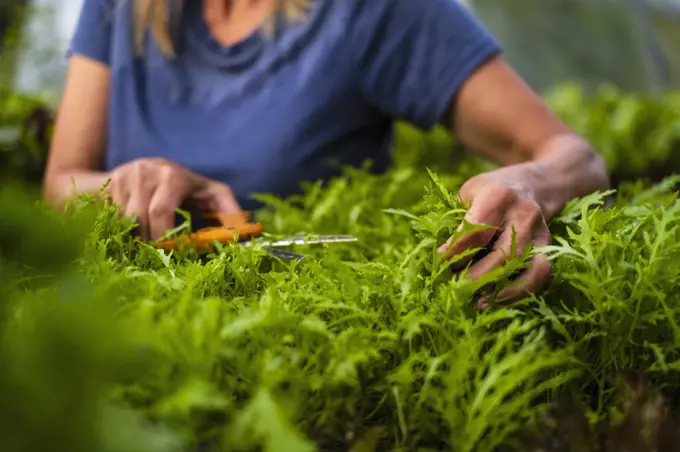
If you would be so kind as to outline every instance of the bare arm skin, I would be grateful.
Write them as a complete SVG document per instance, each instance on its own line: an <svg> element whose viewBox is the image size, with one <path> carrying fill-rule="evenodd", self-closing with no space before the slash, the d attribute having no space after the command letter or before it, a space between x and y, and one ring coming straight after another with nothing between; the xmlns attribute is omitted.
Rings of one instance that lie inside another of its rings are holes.
<svg viewBox="0 0 680 452"><path fill-rule="evenodd" d="M448 121L453 132L472 150L502 165L500 169L474 176L461 187L460 196L470 207L466 219L469 223L494 226L499 229L470 233L454 243L447 242L439 250L451 256L470 248L486 247L495 236L497 240L489 254L469 267L469 277L475 279L508 261L512 244L512 229L514 228L520 252L528 246L547 246L551 240L547 223L571 199L608 188L609 180L603 160L583 139L576 135L544 105L542 101L500 57L496 57L480 68L463 87L454 101ZM521 276L519 282L497 294L499 301L511 302L519 300L546 287L553 267L547 257L537 254L529 267ZM488 306L488 300L482 299L478 305L483 308Z"/></svg>
<svg viewBox="0 0 680 452"><path fill-rule="evenodd" d="M453 108L454 113L450 121L451 130L471 149L505 166L504 174L520 171L527 184L531 186L547 218L552 218L569 199L609 187L609 179L602 159L588 144L565 125L500 57L496 57L481 68L462 89Z"/></svg>
<svg viewBox="0 0 680 452"><path fill-rule="evenodd" d="M56 122L54 135L47 164L44 187L44 197L50 202L59 206L69 197L74 194L74 190L79 193L97 192L107 181L111 175L99 170L102 165L107 129L106 125L109 93L110 75L107 67L99 63L74 54L70 60L64 91Z"/></svg>

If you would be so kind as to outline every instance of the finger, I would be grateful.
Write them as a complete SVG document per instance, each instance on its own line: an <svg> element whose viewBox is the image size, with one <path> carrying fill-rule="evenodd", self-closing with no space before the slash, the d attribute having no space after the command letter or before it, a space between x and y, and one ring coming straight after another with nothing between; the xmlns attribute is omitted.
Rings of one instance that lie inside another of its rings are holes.
<svg viewBox="0 0 680 452"><path fill-rule="evenodd" d="M491 241L498 233L498 228L502 226L506 208L502 205L498 205L496 200L489 195L482 195L472 202L471 206L463 220L463 224L459 227L459 231L463 228L465 223L480 226L487 226L487 228L474 231L464 235L451 245L451 238L438 250L444 253L449 258L473 248L482 248L488 245ZM473 257L469 256L456 263L464 265Z"/></svg>
<svg viewBox="0 0 680 452"><path fill-rule="evenodd" d="M148 240L150 235L149 226L149 218L148 214L150 201L153 189L145 186L141 183L136 183L137 186L134 188L125 208L125 215L129 217L136 216L136 221L139 226L139 230L142 240Z"/></svg>
<svg viewBox="0 0 680 452"><path fill-rule="evenodd" d="M130 188L125 177L123 176L117 176L112 179L110 187L111 199L112 203L119 206L121 209L121 213L124 214L124 208L128 202L130 195Z"/></svg>
<svg viewBox="0 0 680 452"><path fill-rule="evenodd" d="M139 234L143 240L147 240L149 235L148 208L151 196L157 183L154 170L150 170L147 163L137 162L128 166L124 172L124 186L127 192L127 199L123 209L123 214L130 218L134 218L138 226L138 230Z"/></svg>
<svg viewBox="0 0 680 452"><path fill-rule="evenodd" d="M532 236L531 231L526 229L517 231L513 234L513 229L506 229L500 234L496 243L490 253L471 266L468 271L468 278L475 280L480 278L494 269L503 265L512 258L522 255L525 249L530 243ZM514 255L512 257L512 250L514 244L516 247Z"/></svg>
<svg viewBox="0 0 680 452"><path fill-rule="evenodd" d="M544 255L537 255L532 260L530 267L525 271L516 284L510 285L499 292L497 298L500 302L507 303L516 302L542 290L548 285L552 272L552 263L548 257Z"/></svg>
<svg viewBox="0 0 680 452"><path fill-rule="evenodd" d="M506 287L490 300L488 297L481 297L477 304L479 309L486 309L492 300L494 304L508 305L521 300L528 294L538 291L548 283L552 272L552 264L547 256L539 254L533 257L527 270L521 273L515 282L511 285ZM533 246L537 247L548 246L551 242L551 238L549 229L545 221L541 221L534 229L537 231L533 234ZM526 245L519 245L525 240L518 240L517 254L521 254Z"/></svg>
<svg viewBox="0 0 680 452"><path fill-rule="evenodd" d="M172 185L169 183L164 183L158 187L150 199L148 212L149 234L151 240L155 240L159 238L168 230L174 227L176 210L181 204L186 197L187 189L182 186Z"/></svg>
<svg viewBox="0 0 680 452"><path fill-rule="evenodd" d="M232 214L233 213L238 213L242 211L240 206L233 195L229 192L230 193L226 193L215 199L215 204L214 211L219 212Z"/></svg>
<svg viewBox="0 0 680 452"><path fill-rule="evenodd" d="M198 207L204 210L216 213L239 213L243 211L237 201L235 196L232 191L227 185L219 184L215 184L202 191L197 192L193 197Z"/></svg>
<svg viewBox="0 0 680 452"><path fill-rule="evenodd" d="M448 260L468 250L484 248L488 246L499 233L499 227L491 225L470 222L470 224L482 226L487 226L483 229L477 230L467 233L460 237L452 244L452 237L443 245L439 248L439 252L444 254ZM462 267L468 263L474 257L474 253L469 255L460 257L453 265L455 267ZM459 231L464 228L460 227Z"/></svg>

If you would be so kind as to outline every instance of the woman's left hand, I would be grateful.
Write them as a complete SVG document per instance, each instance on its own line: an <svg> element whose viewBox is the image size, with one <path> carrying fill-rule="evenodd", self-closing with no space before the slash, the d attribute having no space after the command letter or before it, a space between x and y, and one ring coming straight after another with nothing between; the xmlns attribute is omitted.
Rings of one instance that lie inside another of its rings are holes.
<svg viewBox="0 0 680 452"><path fill-rule="evenodd" d="M468 78L454 98L449 114L445 120L458 140L467 147L501 165L500 169L475 176L466 182L460 190L461 197L470 207L465 221L475 224L486 224L496 229L468 233L454 243L443 246L439 251L452 255L473 248L487 248L492 240L497 238L488 254L470 266L468 276L476 279L507 262L513 249L520 254L529 246L538 247L550 245L551 238L547 223L570 200L600 190L608 189L609 183L607 170L603 160L586 141L577 135L546 106L542 100L501 57L497 56L482 65ZM546 255L534 254L529 266L520 274L518 279L497 294L494 301L505 304L517 301L545 288L550 279L553 266ZM478 307L485 308L491 301L483 299L478 301ZM513 248L513 228L517 247Z"/></svg>
<svg viewBox="0 0 680 452"><path fill-rule="evenodd" d="M474 280L507 262L509 258L514 244L517 255L522 255L526 248L532 246L546 246L550 244L551 237L544 214L532 190L523 184L514 171L501 170L480 174L468 180L460 189L460 197L470 207L464 221L477 225L486 225L492 227L466 234L454 243L448 242L440 247L439 251L450 257L469 249L487 247L494 238L497 238L489 253L469 267L468 277ZM550 279L552 271L552 264L546 255L537 254L532 259L529 266L519 277L515 283L501 290L495 298L496 302L506 304L516 302L545 288ZM486 309L489 303L483 298L477 302L478 309ZM469 262L470 258L465 262L459 262L464 265Z"/></svg>

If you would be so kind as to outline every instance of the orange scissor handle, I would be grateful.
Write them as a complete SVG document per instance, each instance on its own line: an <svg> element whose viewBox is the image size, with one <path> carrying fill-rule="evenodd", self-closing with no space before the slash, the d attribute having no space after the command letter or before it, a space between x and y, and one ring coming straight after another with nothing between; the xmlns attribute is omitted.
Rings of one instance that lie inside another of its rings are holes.
<svg viewBox="0 0 680 452"><path fill-rule="evenodd" d="M263 224L257 223L247 223L250 214L244 212L237 214L221 214L217 213L207 214L206 217L219 220L222 226L199 229L194 233L185 235L181 241L182 245L187 246L194 246L200 252L206 252L213 249L215 242L222 243L231 243L237 240L239 241L254 237L260 236L264 230ZM159 248L168 250L180 247L180 240L171 239L158 242L154 245Z"/></svg>

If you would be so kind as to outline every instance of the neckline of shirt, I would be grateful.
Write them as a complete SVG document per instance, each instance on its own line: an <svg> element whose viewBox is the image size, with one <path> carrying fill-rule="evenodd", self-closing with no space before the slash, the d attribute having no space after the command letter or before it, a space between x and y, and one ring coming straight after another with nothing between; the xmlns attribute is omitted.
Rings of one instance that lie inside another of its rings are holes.
<svg viewBox="0 0 680 452"><path fill-rule="evenodd" d="M260 28L237 43L230 45L222 45L214 39L208 25L203 16L200 2L191 2L185 17L184 49L199 58L205 63L215 68L222 70L239 72L247 69L264 56L268 47L275 47L276 51L271 53L270 58L276 59L299 47L300 43L308 39L318 30L319 24L330 6L330 0L314 0L304 21L292 24L284 24L282 18L278 17L274 29L274 33L270 36L265 36Z"/></svg>

